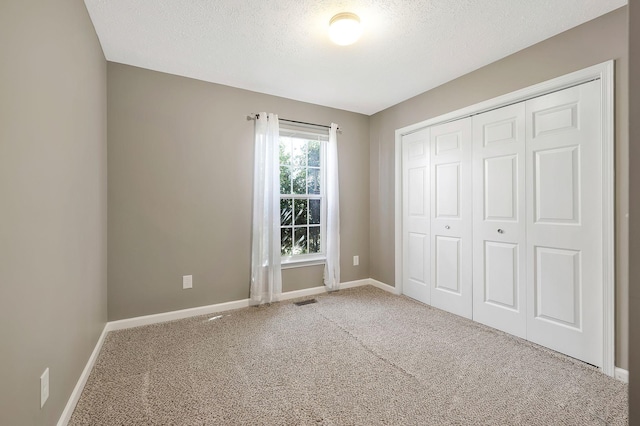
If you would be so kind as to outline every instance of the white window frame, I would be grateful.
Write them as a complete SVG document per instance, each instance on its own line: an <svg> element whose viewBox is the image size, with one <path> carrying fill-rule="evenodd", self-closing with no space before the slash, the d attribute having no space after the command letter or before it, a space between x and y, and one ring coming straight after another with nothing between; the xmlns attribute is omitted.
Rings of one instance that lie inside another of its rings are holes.
<svg viewBox="0 0 640 426"><path fill-rule="evenodd" d="M320 194L280 194L280 199L294 199L294 204L292 207L292 220L294 220L295 212L295 199L320 199L320 253L316 253L295 255L286 255L281 257L281 264L283 269L316 265L321 265L326 263L326 229L327 211L326 188L327 177L326 176L326 154L328 138L328 129L325 131L305 126L282 124L281 122L280 127L280 137L286 137L310 140L318 140L320 144ZM292 244L295 239L295 224L292 224ZM281 229L288 226L279 225ZM310 210L306 214L310 217ZM290 177L293 179L293 172Z"/></svg>

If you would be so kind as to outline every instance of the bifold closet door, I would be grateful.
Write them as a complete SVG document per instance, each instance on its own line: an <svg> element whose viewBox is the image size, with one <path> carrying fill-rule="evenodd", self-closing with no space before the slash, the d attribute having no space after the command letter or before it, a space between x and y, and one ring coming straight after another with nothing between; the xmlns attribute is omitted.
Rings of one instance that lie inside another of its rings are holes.
<svg viewBox="0 0 640 426"><path fill-rule="evenodd" d="M526 101L526 155L527 161L526 182L527 204L527 339L597 366L602 366L602 287L603 277L602 238L602 176L601 85L600 81L593 81L578 86Z"/></svg>
<svg viewBox="0 0 640 426"><path fill-rule="evenodd" d="M403 222L403 294L430 305L430 229L429 164L429 129L424 129L415 133L403 136L402 140L403 168Z"/></svg>
<svg viewBox="0 0 640 426"><path fill-rule="evenodd" d="M525 103L516 104L473 116L473 316L473 320L526 339L526 264L525 153Z"/></svg>
<svg viewBox="0 0 640 426"><path fill-rule="evenodd" d="M472 318L472 227L471 174L471 117L435 126L430 128L431 206L431 305L464 317Z"/></svg>

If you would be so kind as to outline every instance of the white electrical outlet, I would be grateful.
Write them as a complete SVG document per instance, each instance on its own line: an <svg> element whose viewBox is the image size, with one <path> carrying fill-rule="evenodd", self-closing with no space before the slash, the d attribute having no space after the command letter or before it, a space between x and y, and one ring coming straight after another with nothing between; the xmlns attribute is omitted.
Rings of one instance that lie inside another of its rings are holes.
<svg viewBox="0 0 640 426"><path fill-rule="evenodd" d="M192 275L186 275L184 276L183 277L183 289L189 289L193 287L193 279Z"/></svg>
<svg viewBox="0 0 640 426"><path fill-rule="evenodd" d="M358 266L359 264L359 256L355 255L357 256L353 256L353 266Z"/></svg>
<svg viewBox="0 0 640 426"><path fill-rule="evenodd" d="M40 377L41 402L41 408L43 407L49 396L49 368L47 368L44 372Z"/></svg>

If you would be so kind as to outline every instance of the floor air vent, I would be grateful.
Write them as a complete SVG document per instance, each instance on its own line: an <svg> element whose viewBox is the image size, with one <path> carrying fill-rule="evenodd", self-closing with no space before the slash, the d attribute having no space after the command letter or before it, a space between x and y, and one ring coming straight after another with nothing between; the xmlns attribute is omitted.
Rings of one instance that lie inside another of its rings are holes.
<svg viewBox="0 0 640 426"><path fill-rule="evenodd" d="M295 302L295 305L300 306L302 306L310 304L317 303L317 301L314 297L314 299L311 299L298 302Z"/></svg>

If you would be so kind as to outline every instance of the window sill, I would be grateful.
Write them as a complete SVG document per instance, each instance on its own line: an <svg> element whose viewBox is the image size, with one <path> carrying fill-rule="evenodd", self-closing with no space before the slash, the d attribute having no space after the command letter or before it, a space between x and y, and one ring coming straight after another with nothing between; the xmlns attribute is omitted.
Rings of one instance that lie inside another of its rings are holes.
<svg viewBox="0 0 640 426"><path fill-rule="evenodd" d="M295 259L287 258L289 259L282 258L281 263L281 269L289 269L294 268L311 266L318 265L324 265L326 262L326 256L312 256L314 257L294 258Z"/></svg>

